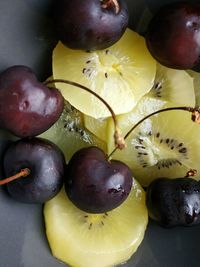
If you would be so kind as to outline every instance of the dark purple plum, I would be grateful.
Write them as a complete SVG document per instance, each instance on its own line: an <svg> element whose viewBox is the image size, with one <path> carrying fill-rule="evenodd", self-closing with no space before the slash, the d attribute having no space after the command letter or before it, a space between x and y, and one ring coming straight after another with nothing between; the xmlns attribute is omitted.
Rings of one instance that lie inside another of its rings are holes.
<svg viewBox="0 0 200 267"><path fill-rule="evenodd" d="M109 162L106 158L105 153L97 147L91 147L87 148L84 148L75 153L69 162L64 181L66 193L71 201L80 209L89 213L104 213L117 207L126 200L129 194L132 186L132 174L128 166L119 161L113 160Z"/></svg>
<svg viewBox="0 0 200 267"><path fill-rule="evenodd" d="M192 3L179 2L177 3L173 3L162 7L156 14L151 21L147 30L146 41L148 48L152 55L157 61L166 66L171 68L182 69L189 69L194 67L200 63L200 4Z"/></svg>
<svg viewBox="0 0 200 267"><path fill-rule="evenodd" d="M15 199L22 202L29 203L43 203L54 197L60 190L63 184L63 180L65 169L65 161L64 156L60 149L54 144L44 139L36 138L31 138L27 139L22 139L11 144L5 153L3 163L5 177L9 177L14 175L18 173L23 169L27 169L31 172L27 176L19 178L7 184L7 189L9 194Z"/></svg>
<svg viewBox="0 0 200 267"><path fill-rule="evenodd" d="M122 0L72 0L58 0L55 5L55 22L58 34L58 38L67 46L73 49L90 50L104 49L110 46L119 40L123 34L128 24L129 15L127 6L126 1Z"/></svg>
<svg viewBox="0 0 200 267"><path fill-rule="evenodd" d="M18 137L30 137L38 135L50 128L58 119L63 111L64 101L60 92L56 89L50 89L38 81L35 75L31 69L25 66L14 66L9 68L0 74L0 127L8 130Z"/></svg>
<svg viewBox="0 0 200 267"><path fill-rule="evenodd" d="M192 178L175 178L177 179L159 178L161 179L154 180L149 186L147 190L147 198L146 200L150 218L156 221L161 225L165 227L171 227L179 225L188 226L195 225L200 223L200 183Z"/></svg>

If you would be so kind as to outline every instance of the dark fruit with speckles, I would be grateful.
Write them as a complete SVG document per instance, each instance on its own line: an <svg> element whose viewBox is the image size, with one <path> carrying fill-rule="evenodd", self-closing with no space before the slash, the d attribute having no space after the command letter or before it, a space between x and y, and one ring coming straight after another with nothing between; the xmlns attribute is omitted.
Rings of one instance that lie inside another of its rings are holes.
<svg viewBox="0 0 200 267"><path fill-rule="evenodd" d="M57 121L61 114L64 106L63 98L60 92L56 89L50 89L38 81L31 69L25 66L14 66L9 68L0 74L0 127L8 130L18 137L31 137L40 134L49 128Z"/></svg>
<svg viewBox="0 0 200 267"><path fill-rule="evenodd" d="M180 69L188 69L194 67L200 63L200 4L185 3L179 2L181 3L176 3L170 4L161 8L151 21L148 28L146 37L147 45L153 57L162 64L168 67Z"/></svg>
<svg viewBox="0 0 200 267"><path fill-rule="evenodd" d="M63 180L65 165L64 155L58 147L49 141L44 139L34 138L29 139L22 139L16 142L12 143L8 149L5 154L3 163L5 176L9 177L19 172L23 169L27 168L30 170L30 174L25 177L20 178L7 184L7 189L10 195L15 199L22 202L31 203L43 203L54 197L60 190L63 184Z"/></svg>
<svg viewBox="0 0 200 267"><path fill-rule="evenodd" d="M97 0L59 0L56 2L55 13L55 21L59 39L67 46L74 49L91 50L103 49L109 47L120 39L124 32L127 26L129 17L128 12L126 1L122 0L103 0L105 1Z"/></svg>
<svg viewBox="0 0 200 267"><path fill-rule="evenodd" d="M91 147L87 148L84 148L75 153L69 162L66 173L65 182L65 188L68 196L73 203L80 209L89 213L101 213L106 212L115 208L119 206L128 196L130 192L132 185L132 175L130 170L127 165L119 161L107 161L105 155L103 151L96 147Z"/></svg>
<svg viewBox="0 0 200 267"><path fill-rule="evenodd" d="M177 178L172 180L165 178L160 178L151 183L147 190L147 207L151 218L156 221L160 224L165 227L172 227L178 225L189 226L194 225L200 223L200 183L192 178Z"/></svg>

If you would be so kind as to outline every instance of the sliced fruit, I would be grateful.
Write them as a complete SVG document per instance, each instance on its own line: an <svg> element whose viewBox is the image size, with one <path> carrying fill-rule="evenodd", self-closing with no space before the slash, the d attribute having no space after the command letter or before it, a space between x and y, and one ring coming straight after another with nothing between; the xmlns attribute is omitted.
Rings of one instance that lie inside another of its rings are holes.
<svg viewBox="0 0 200 267"><path fill-rule="evenodd" d="M193 80L187 72L182 70L176 70L168 68L158 64L157 66L157 70L155 79L154 84L150 92L143 97L142 98L137 105L131 112L117 116L118 122L123 135L125 135L132 127L135 124L142 118L149 114L162 108L168 107L179 106L195 106L195 96L194 89ZM110 153L114 146L113 134L114 128L112 120L107 123L107 131L108 135L107 139L108 153ZM99 135L94 132L98 137Z"/></svg>
<svg viewBox="0 0 200 267"><path fill-rule="evenodd" d="M120 160L127 164L132 169L134 177L144 186L148 186L149 183L155 179L161 177L170 177L168 178L184 177L190 169L197 169L197 175L196 179L200 179L200 167L199 163L200 151L200 125L195 123L191 119L191 114L184 111L171 111L169 112L162 113L149 119L144 122L126 139L127 146L128 147L121 151L117 151L113 154L113 158Z"/></svg>
<svg viewBox="0 0 200 267"><path fill-rule="evenodd" d="M83 114L84 122L84 126L91 132L97 136L97 137L105 142L107 142L107 135L108 137L107 128L109 120L109 118L102 118L96 119L90 116Z"/></svg>
<svg viewBox="0 0 200 267"><path fill-rule="evenodd" d="M195 101L195 96L194 91L193 80L187 72L182 70L177 70L168 68L163 66L159 64L157 64L156 78L155 79L152 89L147 96L152 97L158 100L159 99L163 101L166 101L167 105L167 106L171 106L175 104L178 104L186 106L189 105L194 105Z"/></svg>
<svg viewBox="0 0 200 267"><path fill-rule="evenodd" d="M79 83L88 87L101 96L104 100L110 104L116 114L126 113L132 110L142 96L148 92L151 88L155 77L156 67L155 61L150 55L146 47L144 38L129 29L128 28L122 38L115 44L108 49L91 52L78 51L67 48L59 42L53 53L53 77L56 79L66 79L79 82ZM101 102L91 94L90 94L72 86L60 83L57 86L61 91L66 100L70 102L75 108L84 113L95 118L107 117L111 115L109 112Z"/></svg>
<svg viewBox="0 0 200 267"><path fill-rule="evenodd" d="M135 108L131 112L117 116L118 121L123 134L125 135L132 126L143 117L150 113L165 107L181 105L182 106L195 106L195 96L194 89L193 80L187 72L180 70L176 70L165 67L157 63L157 70L155 80L152 88L150 92L141 98L141 99ZM112 119L108 118L104 118L96 119L91 117L84 114L84 123L85 127L99 138L107 143L109 152L113 149L114 143L113 138L113 134L114 128Z"/></svg>
<svg viewBox="0 0 200 267"><path fill-rule="evenodd" d="M198 106L200 106L200 73L192 70L188 70L187 72L193 77L194 87L195 92L196 104Z"/></svg>
<svg viewBox="0 0 200 267"><path fill-rule="evenodd" d="M143 239L148 220L147 210L145 203L145 193L139 184L133 179L133 188L127 200L119 207L110 212L103 214L88 214L76 208L68 198L63 190L53 199L45 204L44 211L44 215L46 227L46 232L50 247L54 256L60 260L74 267L106 267L115 266L118 264L126 262L137 249Z"/></svg>
<svg viewBox="0 0 200 267"><path fill-rule="evenodd" d="M81 148L84 147L93 145L101 148L105 151L106 148L105 143L100 140L95 136L87 130L85 128L83 124L83 119L82 114L70 105L69 103L65 102L64 110L59 120L48 130L39 136L48 139L53 142L62 150L65 155L67 162L75 152Z"/></svg>

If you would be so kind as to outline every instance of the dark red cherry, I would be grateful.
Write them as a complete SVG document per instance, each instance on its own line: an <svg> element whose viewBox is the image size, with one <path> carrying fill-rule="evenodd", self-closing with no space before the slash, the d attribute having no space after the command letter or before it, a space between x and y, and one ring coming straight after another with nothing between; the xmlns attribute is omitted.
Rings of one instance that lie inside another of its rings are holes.
<svg viewBox="0 0 200 267"><path fill-rule="evenodd" d="M179 2L177 3L173 3L162 7L153 18L149 25L147 32L146 39L147 45L151 53L156 60L162 64L168 67L180 69L189 69L194 67L200 63L200 4L192 3Z"/></svg>
<svg viewBox="0 0 200 267"><path fill-rule="evenodd" d="M191 178L178 178L174 179L160 178L161 179L154 180L149 186L147 190L147 205L150 217L156 221L160 224L165 227L172 227L178 225L189 226L194 225L200 223L200 182L197 181Z"/></svg>
<svg viewBox="0 0 200 267"><path fill-rule="evenodd" d="M66 192L71 201L79 208L88 213L103 213L118 207L129 195L132 185L132 175L128 166L119 161L113 160L109 162L106 158L105 153L97 147L90 147L88 148L84 148L75 153L68 164L64 183Z"/></svg>
<svg viewBox="0 0 200 267"><path fill-rule="evenodd" d="M67 46L73 49L92 50L102 49L106 48L110 46L119 40L123 34L128 24L128 20L129 16L126 1L122 0L62 0L58 0L55 5L55 21L59 39Z"/></svg>
<svg viewBox="0 0 200 267"><path fill-rule="evenodd" d="M25 177L21 177L7 184L7 189L10 195L15 199L22 202L31 203L43 203L54 197L60 190L63 184L63 180L65 167L65 160L63 154L58 147L49 141L44 139L35 138L31 138L27 139L22 139L18 141L11 144L5 153L3 163L5 177L9 177L15 175L21 171L28 168L29 172Z"/></svg>
<svg viewBox="0 0 200 267"><path fill-rule="evenodd" d="M49 128L57 121L61 114L63 109L64 103L61 93L56 89L50 89L38 81L31 69L25 66L14 66L9 68L0 74L0 127L11 131L15 135L19 137L30 137L38 135Z"/></svg>

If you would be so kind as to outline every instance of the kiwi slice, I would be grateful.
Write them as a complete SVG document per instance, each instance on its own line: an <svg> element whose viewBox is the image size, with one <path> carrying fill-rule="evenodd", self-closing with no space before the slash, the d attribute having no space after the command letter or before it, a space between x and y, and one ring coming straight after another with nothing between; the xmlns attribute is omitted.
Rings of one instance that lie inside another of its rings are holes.
<svg viewBox="0 0 200 267"><path fill-rule="evenodd" d="M117 116L121 130L124 136L134 124L138 122L141 118L155 111L165 107L176 106L195 106L195 96L194 89L193 80L187 72L182 70L177 70L168 68L161 65L157 63L157 68L156 75L153 86L149 93L142 97L135 108L130 112ZM112 150L114 145L113 134L114 128L112 119L95 119L88 116L84 115L84 121L85 127L93 133L99 138L107 142L108 148L108 153Z"/></svg>
<svg viewBox="0 0 200 267"><path fill-rule="evenodd" d="M102 118L96 119L90 116L83 114L84 122L84 126L92 133L100 139L105 142L107 142L107 137L108 135L107 130L109 119L110 118Z"/></svg>
<svg viewBox="0 0 200 267"><path fill-rule="evenodd" d="M196 105L196 106L200 106L200 73L192 70L191 70L186 71L190 74L193 79L195 93Z"/></svg>
<svg viewBox="0 0 200 267"><path fill-rule="evenodd" d="M193 80L187 72L183 70L177 70L169 68L168 68L157 63L157 69L154 84L151 90L147 96L153 98L157 100L161 100L166 102L166 106L172 106L177 105L179 104L184 106L191 105L193 106L195 102L195 98ZM155 109L150 110L155 112ZM153 107L155 105L151 105L152 108Z"/></svg>
<svg viewBox="0 0 200 267"><path fill-rule="evenodd" d="M82 114L67 102L65 102L64 110L59 119L52 127L39 136L48 139L56 144L64 152L67 162L75 152L81 148L93 145L101 148L105 151L106 147L105 143L100 140L86 129L83 124L83 118Z"/></svg>
<svg viewBox="0 0 200 267"><path fill-rule="evenodd" d="M187 72L182 70L177 70L168 68L161 65L157 63L157 70L155 79L154 84L150 92L143 97L135 108L131 112L124 114L118 116L119 125L123 135L125 135L132 127L135 124L142 118L153 112L154 112L163 108L177 106L195 106L195 96L194 89L193 80ZM112 150L114 145L113 135L114 127L112 120L110 120L107 127L108 139L107 137L108 142L107 145L109 154Z"/></svg>
<svg viewBox="0 0 200 267"><path fill-rule="evenodd" d="M133 188L127 200L119 207L105 214L88 214L75 207L67 197L63 189L56 197L45 204L44 213L47 237L52 253L55 257L71 266L80 267L111 267L126 262L137 249L143 239L148 220L147 209L145 203L145 193L136 180L133 180Z"/></svg>
<svg viewBox="0 0 200 267"><path fill-rule="evenodd" d="M191 119L191 115L189 112L179 111L173 111L162 113L151 118L142 123L126 140L127 146L123 151L117 151L113 154L113 158L120 160L127 164L132 169L134 177L144 186L148 186L154 179L161 177L166 177L171 178L184 177L190 169L197 169L197 174L196 179L200 179L200 167L199 163L200 153L200 125L195 123Z"/></svg>
<svg viewBox="0 0 200 267"><path fill-rule="evenodd" d="M143 95L147 93L151 88L155 77L156 67L156 63L150 54L146 46L144 38L131 30L127 29L122 38L116 43L107 49L91 52L87 52L69 49L59 42L53 52L53 77L56 79L68 79L79 83L90 88L103 98L113 109L116 114L125 113L131 111ZM81 112L95 118L107 117L111 115L109 112L101 102L91 94L69 85L59 83L57 86L61 91L66 100Z"/></svg>

